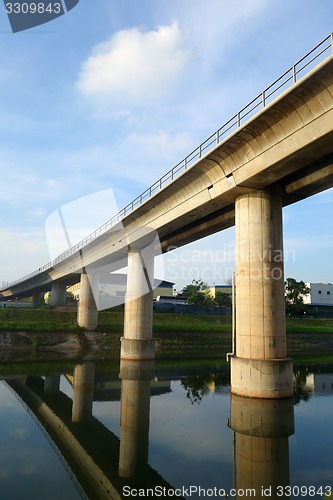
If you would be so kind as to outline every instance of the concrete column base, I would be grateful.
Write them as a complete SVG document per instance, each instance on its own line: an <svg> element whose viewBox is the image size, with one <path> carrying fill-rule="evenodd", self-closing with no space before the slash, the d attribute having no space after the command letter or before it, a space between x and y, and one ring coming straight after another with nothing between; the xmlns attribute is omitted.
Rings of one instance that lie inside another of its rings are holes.
<svg viewBox="0 0 333 500"><path fill-rule="evenodd" d="M80 298L77 311L77 319L78 325L85 329L87 331L93 331L96 329L98 322L98 312L92 289L90 283L88 275L84 273L81 274L80 289Z"/></svg>
<svg viewBox="0 0 333 500"><path fill-rule="evenodd" d="M135 360L123 359L120 363L120 369L119 378L127 380L147 380L151 381L154 377L155 370L154 361L153 359L149 360Z"/></svg>
<svg viewBox="0 0 333 500"><path fill-rule="evenodd" d="M154 359L155 355L155 340L151 339L142 339L144 340L137 339L133 339L122 337L121 340L121 359L136 360L150 360Z"/></svg>
<svg viewBox="0 0 333 500"><path fill-rule="evenodd" d="M231 367L231 393L241 396L255 398L265 398L269 399L282 398L287 398L293 396L293 368L291 359L272 359L266 360L243 358L232 356L230 357Z"/></svg>

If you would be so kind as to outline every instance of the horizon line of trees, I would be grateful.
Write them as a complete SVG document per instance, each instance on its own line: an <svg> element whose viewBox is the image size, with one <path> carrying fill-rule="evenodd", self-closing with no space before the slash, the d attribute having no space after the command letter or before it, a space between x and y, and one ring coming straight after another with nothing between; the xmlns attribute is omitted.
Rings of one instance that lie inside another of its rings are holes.
<svg viewBox="0 0 333 500"><path fill-rule="evenodd" d="M183 298L189 304L198 306L211 307L222 307L231 308L232 304L232 299L231 294L227 293L219 292L216 293L215 298L211 293L208 284L200 279L197 280L193 279L191 284L185 286L178 295L178 297Z"/></svg>
<svg viewBox="0 0 333 500"><path fill-rule="evenodd" d="M207 307L223 307L232 308L232 298L231 294L222 292L217 292L215 297L211 294L209 285L200 279L197 280L193 279L191 283L185 286L177 296L184 299L189 304ZM285 297L286 315L297 315L304 314L306 310L304 302L304 298L310 291L303 280L299 281L290 277L285 280Z"/></svg>

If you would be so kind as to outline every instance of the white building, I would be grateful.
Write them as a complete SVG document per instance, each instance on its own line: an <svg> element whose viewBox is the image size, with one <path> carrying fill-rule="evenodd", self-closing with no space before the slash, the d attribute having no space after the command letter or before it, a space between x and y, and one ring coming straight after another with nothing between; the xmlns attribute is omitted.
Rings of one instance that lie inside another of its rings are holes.
<svg viewBox="0 0 333 500"><path fill-rule="evenodd" d="M217 285L213 284L215 285L210 286L209 289L210 294L215 298L217 293L225 293L231 295L232 293L232 286L230 285Z"/></svg>
<svg viewBox="0 0 333 500"><path fill-rule="evenodd" d="M333 306L333 283L306 283L306 286L311 290L308 294L304 296L303 300L305 304L316 306Z"/></svg>
<svg viewBox="0 0 333 500"><path fill-rule="evenodd" d="M127 274L113 273L112 274L106 275L101 278L101 282L99 288L99 293L109 298L120 299L124 299L127 288ZM173 296L173 291L174 283L164 280L154 279L153 295L155 299L158 296ZM80 295L80 283L78 283L68 288L67 287L67 292L71 292L76 300L78 300Z"/></svg>

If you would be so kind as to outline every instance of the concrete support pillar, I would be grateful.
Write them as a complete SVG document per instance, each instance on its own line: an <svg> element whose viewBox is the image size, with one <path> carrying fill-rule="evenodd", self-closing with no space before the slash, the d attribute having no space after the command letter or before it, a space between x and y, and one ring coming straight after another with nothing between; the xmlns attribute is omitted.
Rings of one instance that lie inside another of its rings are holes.
<svg viewBox="0 0 333 500"><path fill-rule="evenodd" d="M80 290L80 296L78 305L77 318L78 324L86 330L91 331L95 330L97 326L98 316L98 312L91 286L88 275L85 273L81 273Z"/></svg>
<svg viewBox="0 0 333 500"><path fill-rule="evenodd" d="M44 395L46 395L50 396L58 393L60 389L60 375L47 375L49 376L45 376L44 389Z"/></svg>
<svg viewBox="0 0 333 500"><path fill-rule="evenodd" d="M85 362L76 366L74 372L73 402L72 411L72 421L76 423L89 420L92 416L92 415L94 384L95 366L93 362Z"/></svg>
<svg viewBox="0 0 333 500"><path fill-rule="evenodd" d="M121 340L121 359L134 359L141 360L154 358L154 342L152 337L153 297L153 288L152 290L153 278L154 258L152 254L139 250L129 251L128 260L127 292L125 304L124 327L124 336Z"/></svg>
<svg viewBox="0 0 333 500"><path fill-rule="evenodd" d="M56 282L52 284L51 297L51 305L54 306L64 306L66 303L66 283Z"/></svg>
<svg viewBox="0 0 333 500"><path fill-rule="evenodd" d="M231 396L231 428L235 431L234 444L234 488L239 491L247 491L251 489L256 493L250 496L257 498L278 498L278 486L284 487L290 485L289 458L289 446L288 439L294 432L294 422L293 399L273 400L264 400L245 398L237 396Z"/></svg>
<svg viewBox="0 0 333 500"><path fill-rule="evenodd" d="M32 302L33 308L39 307L41 305L42 301L42 296L41 292L34 292L32 298Z"/></svg>
<svg viewBox="0 0 333 500"><path fill-rule="evenodd" d="M236 394L249 397L270 398L291 397L293 388L292 377L292 361L286 358L286 341L285 318L282 219L282 203L281 196L271 191L255 191L239 197L236 201L236 330L235 352L231 359L231 391Z"/></svg>
<svg viewBox="0 0 333 500"><path fill-rule="evenodd" d="M150 394L151 380L154 375L154 361L122 361L120 365L121 391L120 435L119 476L128 478L140 475L140 479L142 480L147 469L148 461L150 398Z"/></svg>

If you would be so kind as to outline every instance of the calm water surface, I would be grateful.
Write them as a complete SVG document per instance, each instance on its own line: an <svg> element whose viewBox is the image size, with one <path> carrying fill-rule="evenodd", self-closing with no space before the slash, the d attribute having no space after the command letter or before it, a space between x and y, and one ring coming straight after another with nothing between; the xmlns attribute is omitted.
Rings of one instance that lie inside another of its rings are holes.
<svg viewBox="0 0 333 500"><path fill-rule="evenodd" d="M1 365L0 404L0 490L2 499L60 499L97 498L172 497L179 494L185 498L223 497L224 492L234 498L327 498L333 485L333 365L300 366L295 368L295 399L278 402L263 402L230 396L228 366L215 360L182 360L156 361L154 366L150 363L84 362L63 365L59 363L40 366L36 364Z"/></svg>

